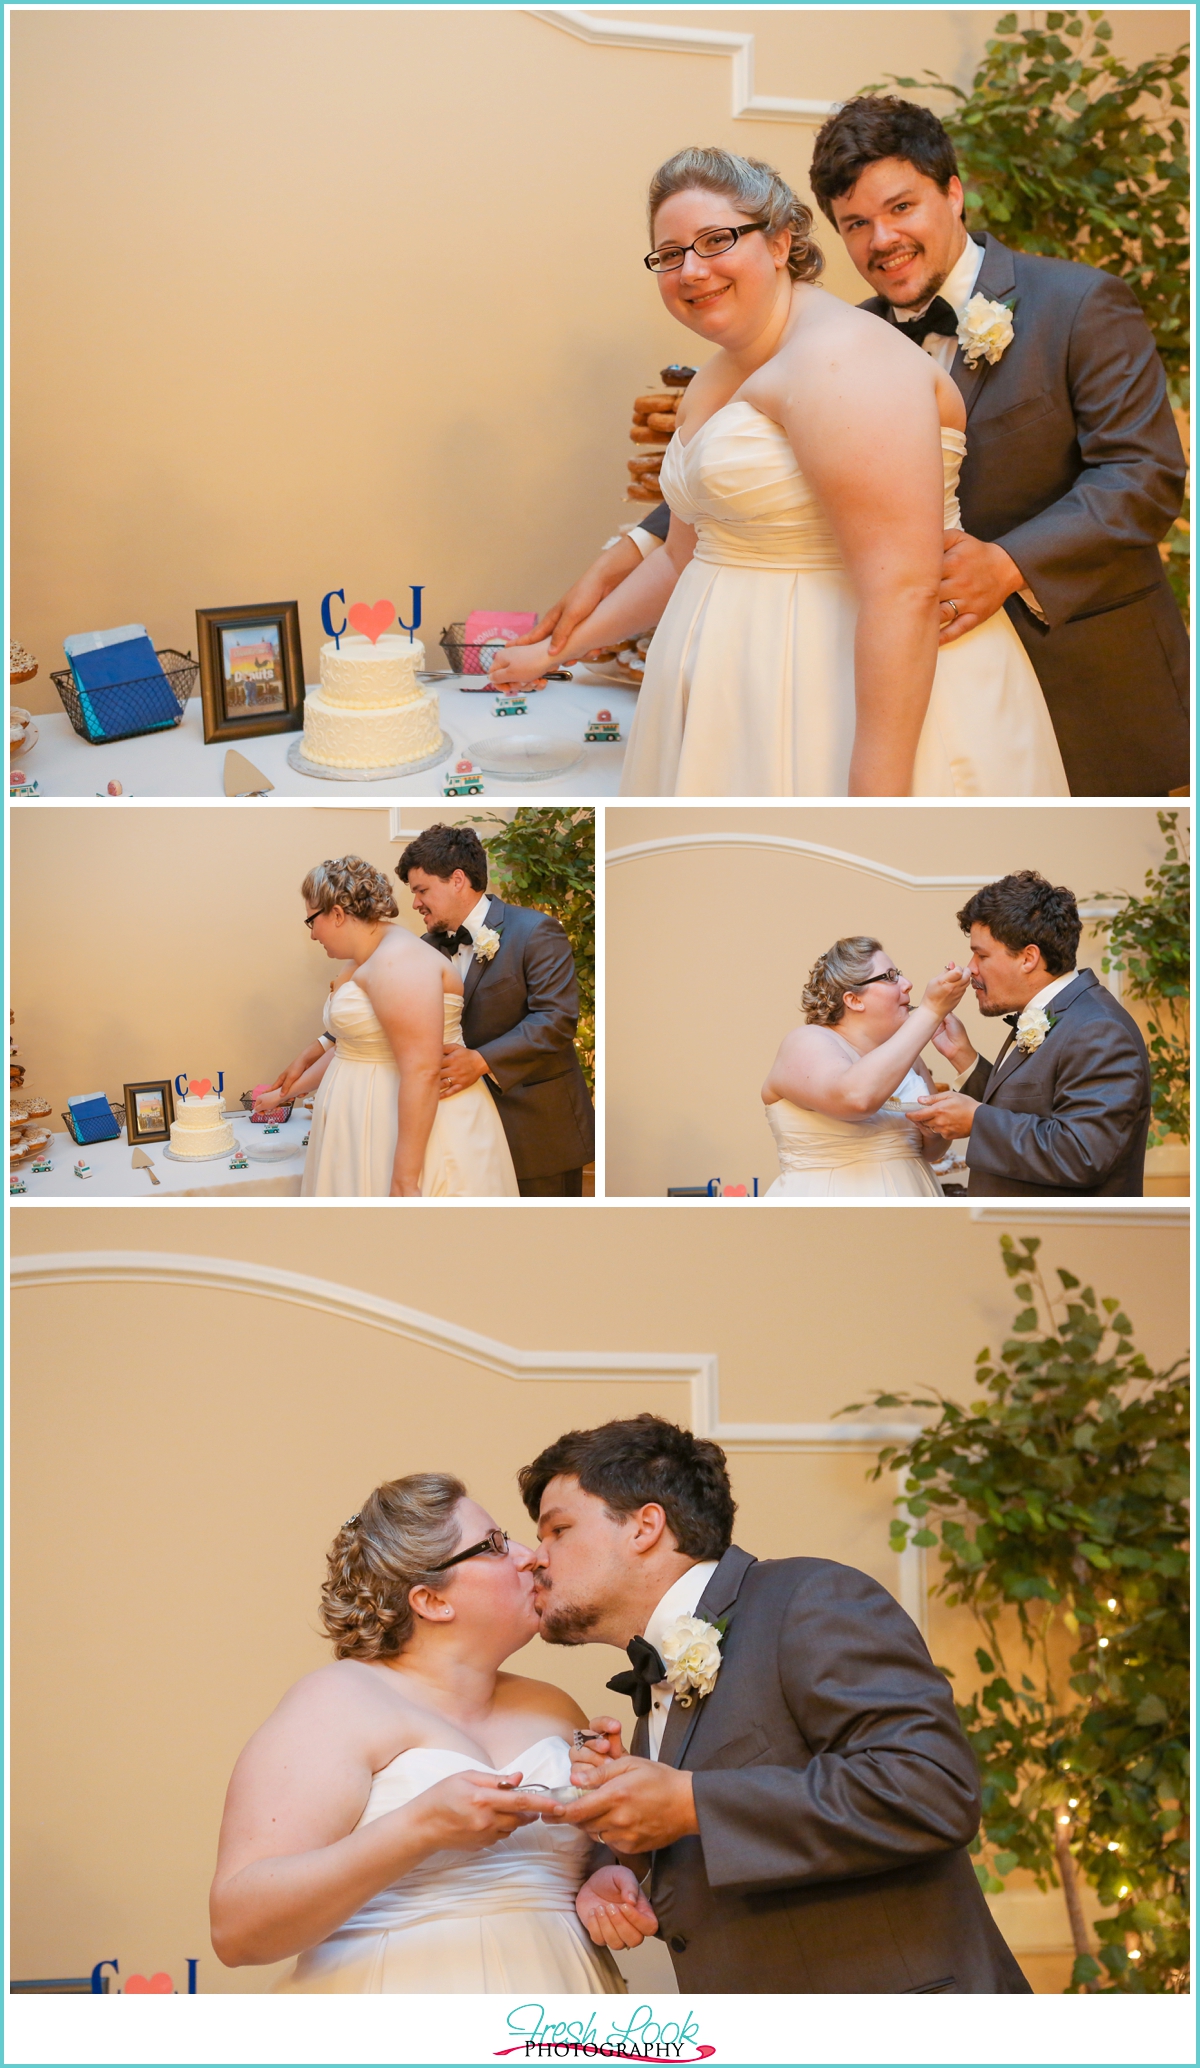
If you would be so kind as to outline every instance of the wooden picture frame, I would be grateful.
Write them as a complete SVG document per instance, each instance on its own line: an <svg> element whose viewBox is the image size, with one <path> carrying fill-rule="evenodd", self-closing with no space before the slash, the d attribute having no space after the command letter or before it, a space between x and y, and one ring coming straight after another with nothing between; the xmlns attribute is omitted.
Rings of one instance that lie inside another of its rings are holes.
<svg viewBox="0 0 1200 2068"><path fill-rule="evenodd" d="M198 609L196 615L204 736L207 745L302 729L305 687L297 601Z"/></svg>
<svg viewBox="0 0 1200 2068"><path fill-rule="evenodd" d="M127 1141L131 1147L169 1139L171 1125L175 1119L173 1081L169 1078L124 1085ZM158 1097L160 1125L153 1125L151 1102ZM144 1099L145 1107L139 1106L139 1098Z"/></svg>

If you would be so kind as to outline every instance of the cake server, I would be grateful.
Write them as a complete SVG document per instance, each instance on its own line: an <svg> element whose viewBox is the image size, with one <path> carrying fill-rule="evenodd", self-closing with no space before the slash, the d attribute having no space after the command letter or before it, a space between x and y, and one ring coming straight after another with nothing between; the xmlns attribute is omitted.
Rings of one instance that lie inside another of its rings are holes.
<svg viewBox="0 0 1200 2068"><path fill-rule="evenodd" d="M274 784L244 756L231 748L226 755L224 765L224 789L226 797L261 796L273 790Z"/></svg>
<svg viewBox="0 0 1200 2068"><path fill-rule="evenodd" d="M132 1152L132 1166L135 1170L144 1169L149 1172L152 1184L159 1185L160 1181L155 1173L152 1161L141 1148L135 1147Z"/></svg>

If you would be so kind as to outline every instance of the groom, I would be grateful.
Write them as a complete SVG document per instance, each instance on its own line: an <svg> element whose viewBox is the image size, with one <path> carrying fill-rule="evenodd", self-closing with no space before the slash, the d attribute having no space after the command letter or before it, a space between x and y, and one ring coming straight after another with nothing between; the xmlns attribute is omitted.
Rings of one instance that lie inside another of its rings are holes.
<svg viewBox="0 0 1200 2068"><path fill-rule="evenodd" d="M982 1015L1005 1018L1010 1031L994 1065L978 1056L955 1014L948 1015L934 1041L958 1073L955 1090L922 1100L916 1122L944 1138L968 1138L969 1196L1141 1196L1152 1097L1146 1044L1133 1018L1089 970L1074 966L1082 925L1074 894L1027 869L977 891L956 916L972 945L968 972Z"/></svg>
<svg viewBox="0 0 1200 2068"><path fill-rule="evenodd" d="M434 824L406 845L396 868L428 930L424 938L452 960L464 984L463 1043L444 1050L441 1095L446 1098L483 1078L496 1101L523 1196L582 1196L583 1169L594 1153L594 1113L574 1044L579 1012L578 988L571 946L559 921L541 911L510 905L487 893L487 853L473 828Z"/></svg>
<svg viewBox="0 0 1200 2068"><path fill-rule="evenodd" d="M1023 254L963 225L963 193L951 139L932 111L892 97L866 96L844 105L818 133L809 177L814 194L872 295L862 306L900 328L950 372L966 403L968 444L959 489L963 531L946 533L941 600L945 643L1005 607L1039 677L1074 795L1165 794L1188 783L1189 642L1157 549L1181 507L1186 465L1167 396L1164 370L1135 296L1122 280L1088 265ZM670 512L664 503L610 545L528 636L531 642L551 634L551 653L667 533ZM999 309L997 344L1011 319L1011 335L993 364L960 342L959 325L974 297Z"/></svg>
<svg viewBox="0 0 1200 2068"><path fill-rule="evenodd" d="M651 1414L561 1436L518 1475L541 1545L534 1574L542 1637L555 1644L601 1643L627 1649L631 1669L608 1683L634 1703L632 1755L622 1755L618 1724L597 1718L601 1749L577 1754L572 1777L590 1792L572 1807L542 1815L579 1824L621 1858L609 1872L612 1899L644 1922L621 1936L632 1944L658 1923L683 1990L724 1993L1030 1993L989 1913L967 1851L979 1825L979 1778L947 1685L911 1621L880 1585L855 1570L812 1557L759 1561L731 1544L734 1504L721 1449ZM707 1626L690 1689L666 1676L678 1619L696 1617ZM650 1914L636 1888L648 1865Z"/></svg>

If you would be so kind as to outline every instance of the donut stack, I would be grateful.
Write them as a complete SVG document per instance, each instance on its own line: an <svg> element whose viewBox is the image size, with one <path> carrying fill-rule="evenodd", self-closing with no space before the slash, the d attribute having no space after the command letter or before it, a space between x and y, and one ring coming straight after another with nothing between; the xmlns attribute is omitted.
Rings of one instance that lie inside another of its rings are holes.
<svg viewBox="0 0 1200 2068"><path fill-rule="evenodd" d="M646 449L626 463L631 478L626 493L626 500L654 504L662 500L658 473L666 447L675 431L677 406L683 391L696 372L695 368L673 365L660 372L661 388L647 391L636 398L630 438L634 444Z"/></svg>
<svg viewBox="0 0 1200 2068"><path fill-rule="evenodd" d="M51 1130L48 1124L52 1113L50 1103L43 1098L21 1098L17 1096L23 1086L26 1066L18 1060L20 1053L11 1029L14 1015L10 1013L10 1172L29 1159L45 1154L51 1142Z"/></svg>

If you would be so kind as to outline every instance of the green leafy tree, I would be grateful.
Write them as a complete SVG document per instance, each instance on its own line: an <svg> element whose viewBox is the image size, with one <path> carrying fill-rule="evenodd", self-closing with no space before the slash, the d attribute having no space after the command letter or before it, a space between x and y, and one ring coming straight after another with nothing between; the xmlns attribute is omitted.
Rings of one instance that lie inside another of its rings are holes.
<svg viewBox="0 0 1200 2068"><path fill-rule="evenodd" d="M500 879L502 892L511 902L540 909L560 921L571 943L580 995L580 1015L575 1043L589 1088L594 1089L595 1033L595 821L593 812L570 808L519 807L505 829L485 835L490 870Z"/></svg>
<svg viewBox="0 0 1200 2068"><path fill-rule="evenodd" d="M1157 1010L1148 1024L1153 1104L1152 1144L1161 1142L1173 1133L1186 1143L1190 1137L1190 1069L1188 1015L1190 988L1190 866L1176 812L1158 812L1158 822L1165 841L1165 860L1145 875L1146 897L1122 894L1120 912L1102 922L1109 935L1109 950L1104 959L1103 968L1123 972L1133 998L1153 1003Z"/></svg>
<svg viewBox="0 0 1200 2068"><path fill-rule="evenodd" d="M907 1407L931 1418L909 1444L885 1446L871 1475L904 1474L891 1543L936 1549L943 1571L932 1592L973 1613L980 1627L979 1690L956 1707L982 1773L983 1815L976 1870L985 1892L999 1892L1017 1867L1064 1891L1076 1952L1071 1987L1139 1992L1185 1991L1188 1971L1188 1384L1182 1363L1155 1372L1133 1344L1133 1325L1114 1298L1101 1299L1061 1268L1052 1294L1037 1264L1038 1239L1003 1236L1001 1258L1021 1305L997 1360L984 1348L975 1362L977 1397L967 1409L932 1388L919 1395L881 1391L841 1412ZM1114 1912L1098 1922L1099 1962L1091 1955L1077 1889L1081 1875Z"/></svg>
<svg viewBox="0 0 1200 2068"><path fill-rule="evenodd" d="M894 76L862 92L880 91L884 85L945 93L955 104L941 117L954 142L962 171L969 221L1019 250L1088 263L1127 280L1144 311L1167 370L1172 403L1182 410L1188 402L1190 235L1187 149L1186 46L1131 67L1111 50L1112 27L1100 11L1047 12L1044 27L1018 28L1015 13L1000 18L968 92L928 71L919 79ZM1178 602L1187 612L1189 531L1186 514L1178 520L1161 549Z"/></svg>

